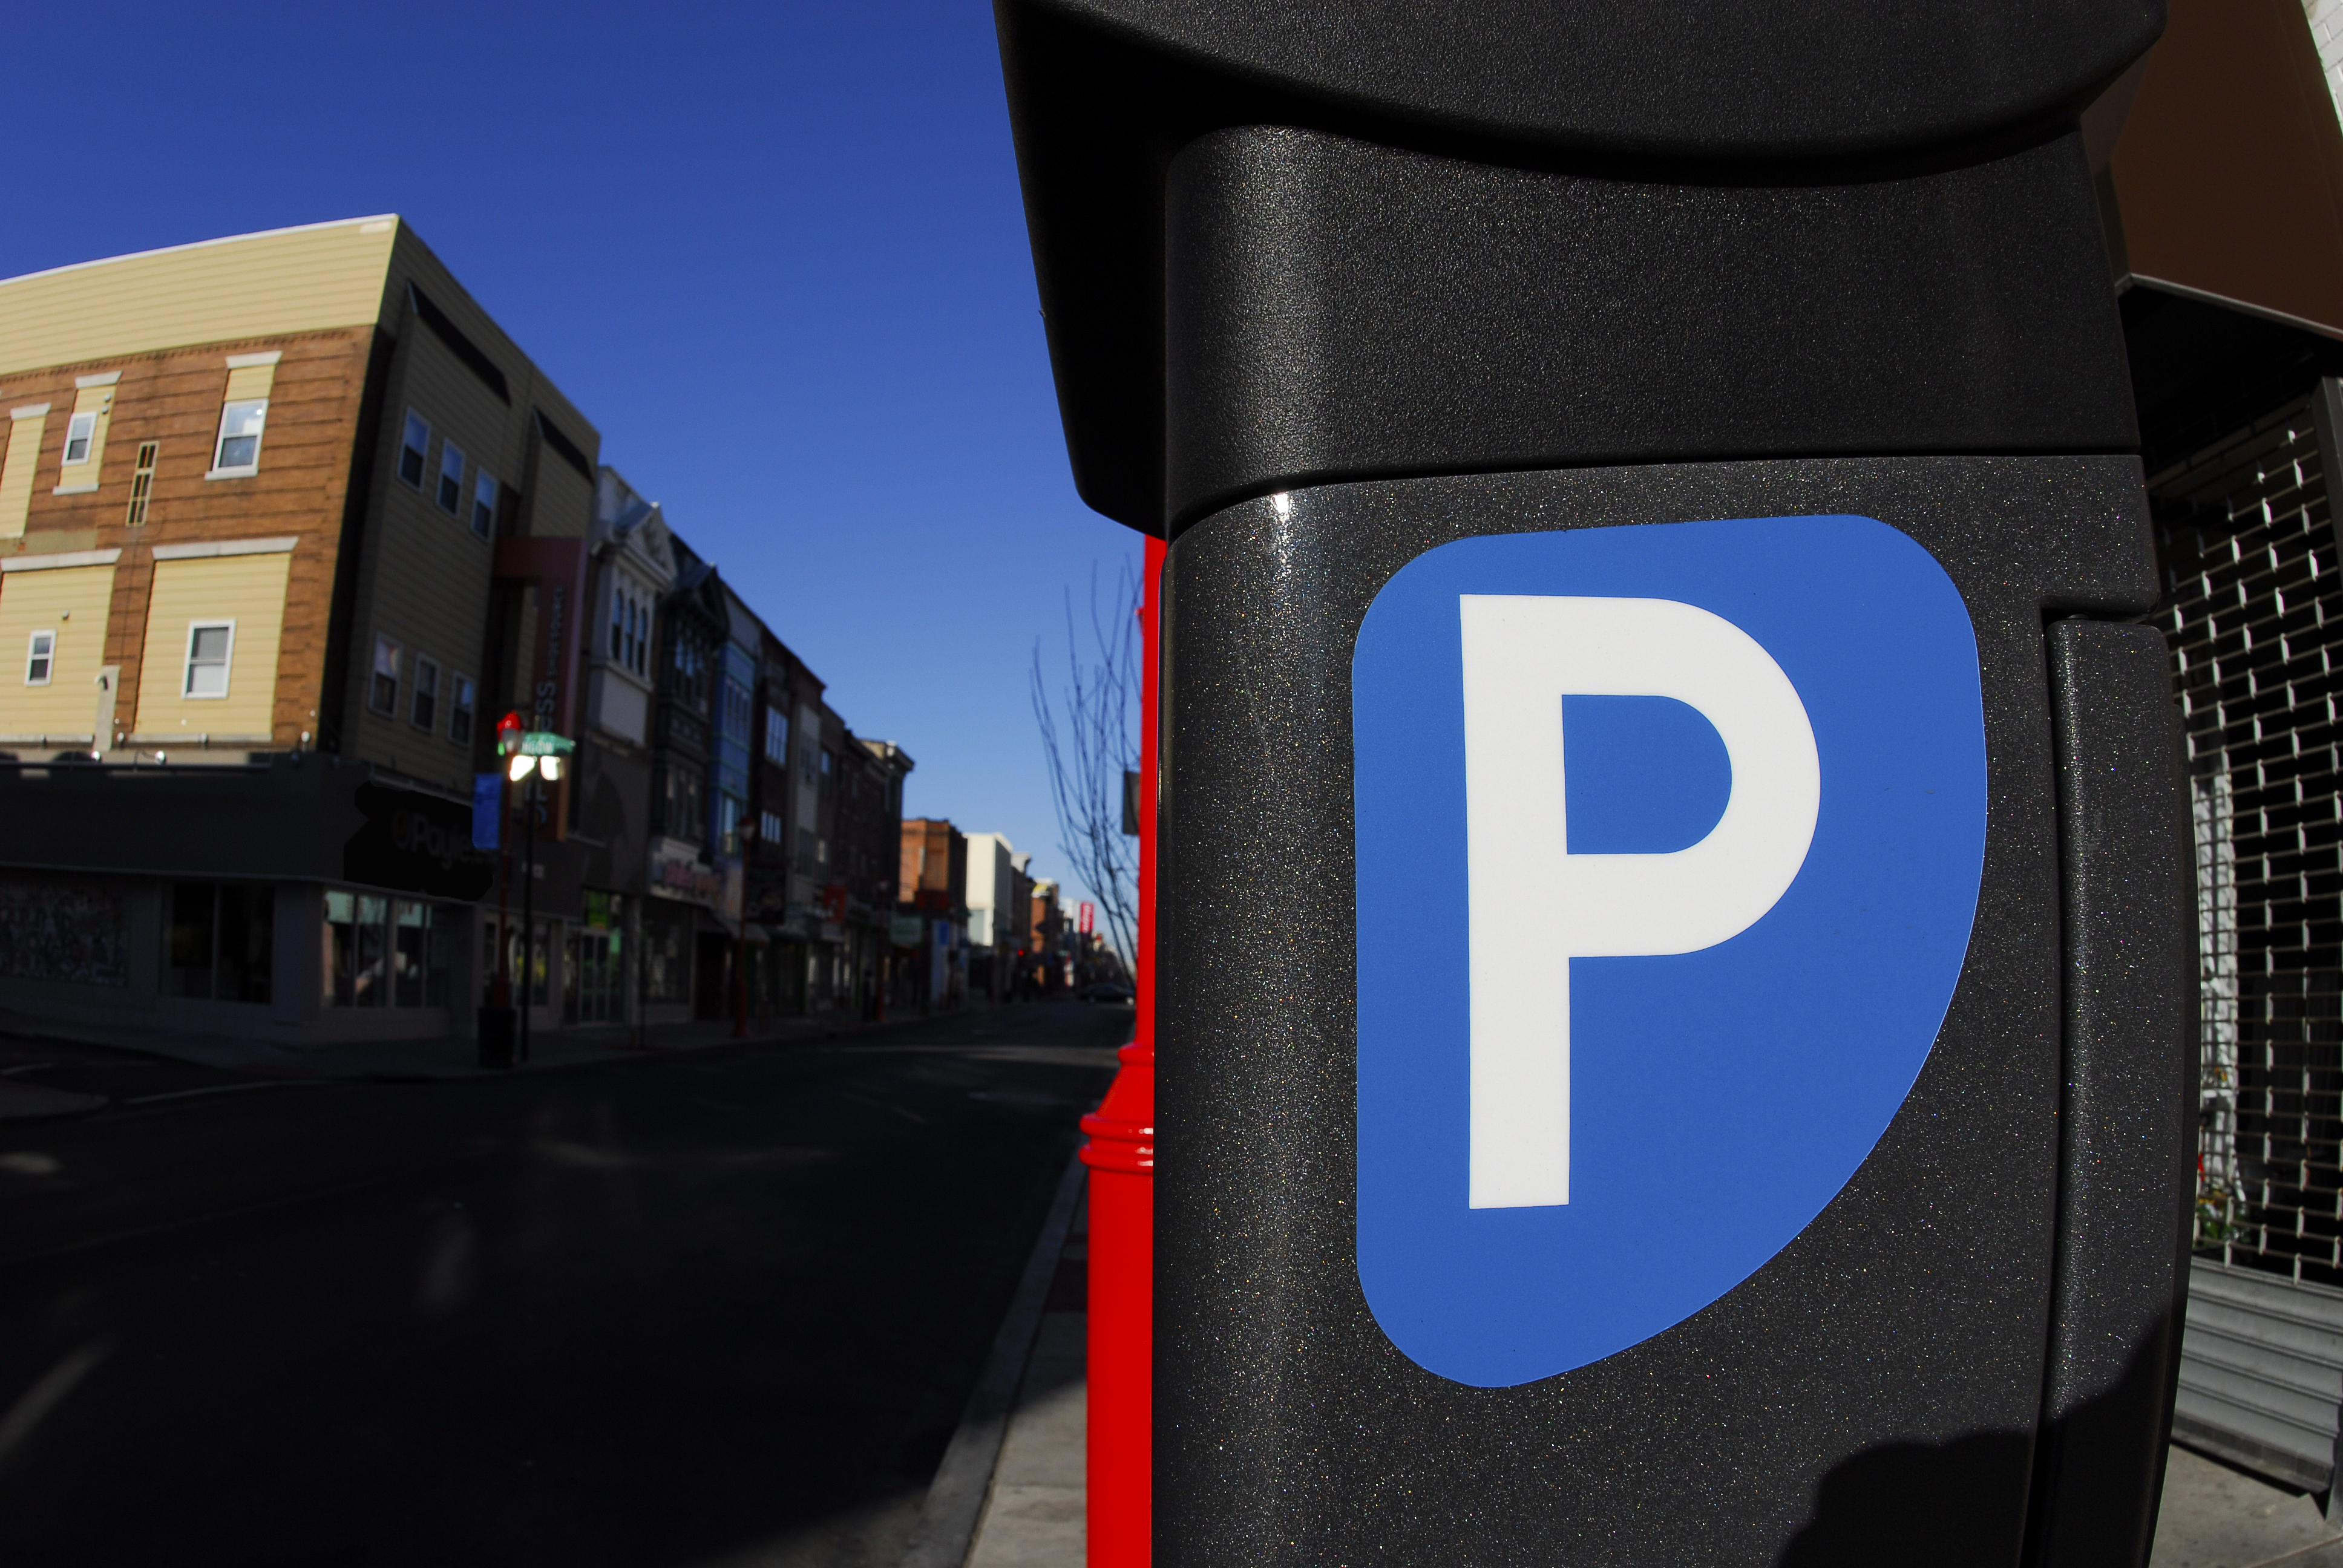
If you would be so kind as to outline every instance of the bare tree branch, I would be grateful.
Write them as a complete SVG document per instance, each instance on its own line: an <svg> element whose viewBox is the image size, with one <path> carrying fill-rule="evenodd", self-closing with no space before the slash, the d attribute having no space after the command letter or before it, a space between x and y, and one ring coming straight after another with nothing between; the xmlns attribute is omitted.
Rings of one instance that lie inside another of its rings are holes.
<svg viewBox="0 0 2343 1568"><path fill-rule="evenodd" d="M1136 951L1138 840L1122 833L1124 773L1137 770L1141 645L1138 618L1141 582L1137 569L1125 561L1110 597L1102 604L1098 568L1092 567L1089 600L1090 650L1086 658L1078 638L1070 589L1065 598L1067 678L1053 704L1046 682L1040 638L1034 647L1031 690L1060 830L1060 846L1078 880L1100 909L1111 945L1128 966Z"/></svg>

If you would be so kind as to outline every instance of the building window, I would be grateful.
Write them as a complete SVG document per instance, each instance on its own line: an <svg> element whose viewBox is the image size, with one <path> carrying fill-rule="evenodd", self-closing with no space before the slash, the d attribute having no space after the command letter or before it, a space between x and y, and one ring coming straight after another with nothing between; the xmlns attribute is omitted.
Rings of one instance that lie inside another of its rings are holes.
<svg viewBox="0 0 2343 1568"><path fill-rule="evenodd" d="M779 708L768 705L764 742L764 752L767 759L785 769L788 764L788 722L786 717Z"/></svg>
<svg viewBox="0 0 2343 1568"><path fill-rule="evenodd" d="M499 483L484 470L477 474L474 484L471 527L476 535L485 540L493 535Z"/></svg>
<svg viewBox="0 0 2343 1568"><path fill-rule="evenodd" d="M416 666L410 719L415 726L427 731L436 729L439 673L438 667L429 658L418 656Z"/></svg>
<svg viewBox="0 0 2343 1568"><path fill-rule="evenodd" d="M141 527L147 521L152 488L159 455L159 443L148 440L139 446L129 502L125 519L126 527Z"/></svg>
<svg viewBox="0 0 2343 1568"><path fill-rule="evenodd" d="M690 910L659 900L648 900L643 903L641 929L643 940L642 1001L650 1004L681 1004L691 1000L692 917Z"/></svg>
<svg viewBox="0 0 2343 1568"><path fill-rule="evenodd" d="M705 712L708 699L708 658L704 645L696 630L678 625L674 636L672 696L696 712Z"/></svg>
<svg viewBox="0 0 2343 1568"><path fill-rule="evenodd" d="M224 406L210 477L236 477L256 473L268 402L266 398L230 401Z"/></svg>
<svg viewBox="0 0 2343 1568"><path fill-rule="evenodd" d="M399 644L386 637L377 638L373 665L370 692L370 706L378 712L394 715L397 709L401 651Z"/></svg>
<svg viewBox="0 0 2343 1568"><path fill-rule="evenodd" d="M388 901L381 897L328 890L324 898L324 949L327 963L320 1000L328 1007L385 1006L388 992L384 930Z"/></svg>
<svg viewBox="0 0 2343 1568"><path fill-rule="evenodd" d="M422 490L431 427L425 419L410 409L406 416L401 450L398 462L398 477L412 487Z"/></svg>
<svg viewBox="0 0 2343 1568"><path fill-rule="evenodd" d="M584 922L573 932L565 951L564 1023L623 1022L625 895L590 890L584 893Z"/></svg>
<svg viewBox="0 0 2343 1568"><path fill-rule="evenodd" d="M96 412L75 413L70 418L62 463L63 467L85 466L89 461L95 438L97 417Z"/></svg>
<svg viewBox="0 0 2343 1568"><path fill-rule="evenodd" d="M227 697L235 622L229 621L190 623L182 695L190 699L224 699Z"/></svg>
<svg viewBox="0 0 2343 1568"><path fill-rule="evenodd" d="M721 717L722 729L727 737L738 739L745 745L749 740L752 725L753 705L752 695L748 686L728 677L725 682Z"/></svg>
<svg viewBox="0 0 2343 1568"><path fill-rule="evenodd" d="M272 1000L274 889L270 886L233 883L180 882L168 884L166 911L164 990L166 995L213 1000L266 1003Z"/></svg>
<svg viewBox="0 0 2343 1568"><path fill-rule="evenodd" d="M453 677L449 739L459 745L468 745L472 739L477 699L475 682L468 677L458 675Z"/></svg>
<svg viewBox="0 0 2343 1568"><path fill-rule="evenodd" d="M524 952L523 928L517 920L501 924L502 942L499 953L499 922L492 918L480 921L482 976L490 983L498 973L500 962L511 983L515 1003L542 1007L548 1001L548 958L551 922L538 920L534 928L535 940L528 944L534 952Z"/></svg>
<svg viewBox="0 0 2343 1568"><path fill-rule="evenodd" d="M827 838L818 836L815 840L815 861L817 865L827 866L830 859L830 847Z"/></svg>
<svg viewBox="0 0 2343 1568"><path fill-rule="evenodd" d="M459 516L462 495L462 480L466 464L465 454L454 442L443 440L437 493L437 505L450 516Z"/></svg>
<svg viewBox="0 0 2343 1568"><path fill-rule="evenodd" d="M703 785L699 773L686 766L670 766L665 772L661 796L663 810L662 831L675 838L698 841L703 837Z"/></svg>
<svg viewBox="0 0 2343 1568"><path fill-rule="evenodd" d="M447 1005L452 943L458 917L430 904L329 889L325 894L322 933L326 960L320 1000L326 1006L342 1008L443 1007Z"/></svg>
<svg viewBox="0 0 2343 1568"><path fill-rule="evenodd" d="M535 924L529 952L525 955L519 951L519 928L511 928L514 948L514 967L523 980L522 990L529 1006L545 1006L548 1000L548 980L549 930L551 922L540 920Z"/></svg>
<svg viewBox="0 0 2343 1568"><path fill-rule="evenodd" d="M407 900L395 900L392 912L392 933L388 955L391 960L392 1004L398 1007L441 1007L447 1005L448 969L445 927L450 922L430 904Z"/></svg>
<svg viewBox="0 0 2343 1568"><path fill-rule="evenodd" d="M728 791L719 793L717 809L716 835L720 852L727 855L736 855L739 852L739 828L745 812L745 803L737 796Z"/></svg>
<svg viewBox="0 0 2343 1568"><path fill-rule="evenodd" d="M650 612L640 591L628 578L614 578L611 594L608 657L642 678L649 679Z"/></svg>
<svg viewBox="0 0 2343 1568"><path fill-rule="evenodd" d="M25 683L29 686L45 686L51 683L55 654L56 632L53 629L35 630L30 634L26 670Z"/></svg>
<svg viewBox="0 0 2343 1568"><path fill-rule="evenodd" d="M761 842L778 852L785 850L787 842L785 827L779 814L770 811L761 812L759 828Z"/></svg>

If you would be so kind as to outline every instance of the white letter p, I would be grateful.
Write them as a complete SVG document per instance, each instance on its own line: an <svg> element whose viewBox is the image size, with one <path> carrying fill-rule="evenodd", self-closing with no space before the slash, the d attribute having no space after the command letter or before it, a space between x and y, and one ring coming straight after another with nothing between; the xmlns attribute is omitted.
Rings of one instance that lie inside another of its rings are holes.
<svg viewBox="0 0 2343 1568"><path fill-rule="evenodd" d="M1470 1207L1499 1208L1567 1204L1570 1171L1570 959L1581 957L1683 954L1720 944L1755 924L1786 892L1805 861L1818 816L1821 776L1812 727L1796 690L1769 653L1728 620L1685 602L1643 598L1460 595L1467 814L1470 1034ZM1568 695L1664 697L1684 702L1705 717L1723 740L1732 772L1723 816L1701 841L1669 854L1571 854L1567 848L1562 699Z"/></svg>

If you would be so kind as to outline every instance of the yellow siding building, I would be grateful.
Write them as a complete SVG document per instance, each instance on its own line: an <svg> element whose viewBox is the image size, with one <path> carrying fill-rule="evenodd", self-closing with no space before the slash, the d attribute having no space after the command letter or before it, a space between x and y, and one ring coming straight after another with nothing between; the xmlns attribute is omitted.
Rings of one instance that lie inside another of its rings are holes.
<svg viewBox="0 0 2343 1568"><path fill-rule="evenodd" d="M173 1027L265 1033L297 1041L468 1031L484 951L478 906L495 882L495 860L472 846L472 783L492 757L498 706L554 688L553 715L576 734L578 624L585 614L599 436L404 223L387 215L228 238L0 279L0 921L24 919L51 936L8 950L77 953L75 971L0 974L0 1005L33 1011L142 1016ZM578 901L579 855L556 817L536 895L557 920ZM540 604L568 606L568 640L522 638Z"/></svg>

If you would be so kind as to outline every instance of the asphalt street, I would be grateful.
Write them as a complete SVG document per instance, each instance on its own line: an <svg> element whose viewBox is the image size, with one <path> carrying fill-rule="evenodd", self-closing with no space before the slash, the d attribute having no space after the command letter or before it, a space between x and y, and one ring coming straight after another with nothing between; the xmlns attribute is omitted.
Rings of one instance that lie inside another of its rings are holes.
<svg viewBox="0 0 2343 1568"><path fill-rule="evenodd" d="M262 1084L85 1052L36 1070L43 1081L113 1095L110 1108L80 1120L0 1124L0 1563L45 1565L602 1564L880 1568L895 1562L1079 1134L1075 1119L1105 1091L1131 1010L1069 1003L1009 1008L824 1041L734 1048L472 1081ZM0 1054L21 1065L46 1060L19 1040Z"/></svg>

